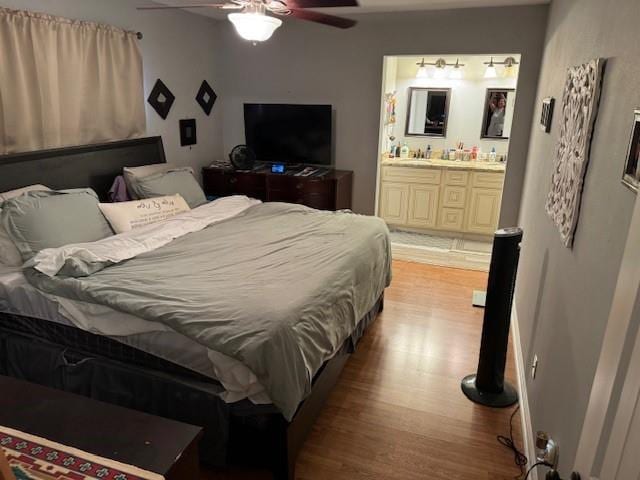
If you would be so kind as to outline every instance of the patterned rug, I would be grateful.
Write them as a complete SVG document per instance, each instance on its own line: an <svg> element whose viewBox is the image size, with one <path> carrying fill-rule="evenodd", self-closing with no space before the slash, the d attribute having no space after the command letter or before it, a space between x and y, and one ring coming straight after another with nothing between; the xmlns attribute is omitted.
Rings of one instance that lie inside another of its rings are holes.
<svg viewBox="0 0 640 480"><path fill-rule="evenodd" d="M0 444L7 458L17 480L164 480L162 476L155 473L145 471L138 468L103 458L35 436L6 427L0 426Z"/></svg>

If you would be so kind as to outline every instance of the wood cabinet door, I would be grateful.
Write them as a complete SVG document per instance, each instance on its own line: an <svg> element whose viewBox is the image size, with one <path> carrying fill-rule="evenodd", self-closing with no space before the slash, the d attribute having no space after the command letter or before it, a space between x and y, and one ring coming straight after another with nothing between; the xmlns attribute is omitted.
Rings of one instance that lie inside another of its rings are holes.
<svg viewBox="0 0 640 480"><path fill-rule="evenodd" d="M438 198L440 189L438 185L409 185L408 215L407 224L414 227L431 228L435 227L437 222Z"/></svg>
<svg viewBox="0 0 640 480"><path fill-rule="evenodd" d="M409 186L405 184L399 184L395 183L383 182L381 187L380 204L380 215L387 223L401 225L407 223L407 213L409 190Z"/></svg>
<svg viewBox="0 0 640 480"><path fill-rule="evenodd" d="M467 223L467 231L472 233L487 234L493 234L497 228L500 210L501 190L474 187L471 190L471 196L469 204L469 211Z"/></svg>

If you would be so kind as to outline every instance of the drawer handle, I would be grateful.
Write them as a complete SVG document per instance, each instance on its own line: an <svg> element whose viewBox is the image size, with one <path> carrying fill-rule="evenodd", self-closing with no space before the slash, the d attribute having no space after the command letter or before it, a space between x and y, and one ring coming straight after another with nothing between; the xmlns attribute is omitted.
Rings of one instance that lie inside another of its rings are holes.
<svg viewBox="0 0 640 480"><path fill-rule="evenodd" d="M229 183L233 184L237 183L237 178L233 177L229 180Z"/></svg>

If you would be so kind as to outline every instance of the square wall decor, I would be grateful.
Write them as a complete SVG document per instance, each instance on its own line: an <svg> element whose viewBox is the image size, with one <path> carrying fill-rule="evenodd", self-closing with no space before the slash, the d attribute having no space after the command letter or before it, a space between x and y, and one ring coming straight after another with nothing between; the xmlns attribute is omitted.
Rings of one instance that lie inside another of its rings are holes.
<svg viewBox="0 0 640 480"><path fill-rule="evenodd" d="M604 63L604 59L595 59L585 64L573 67L568 69L562 101L560 133L552 177L551 188L546 201L546 210L558 229L564 245L571 248L573 244L574 234L578 221L584 180L589 159L591 140L599 103Z"/></svg>
<svg viewBox="0 0 640 480"><path fill-rule="evenodd" d="M555 99L551 97L548 97L542 100L542 108L540 121L541 129L546 133L550 133L551 129Z"/></svg>
<svg viewBox="0 0 640 480"><path fill-rule="evenodd" d="M161 118L166 119L170 111L175 99L175 97L165 84L158 78L147 100L150 105L151 105Z"/></svg>
<svg viewBox="0 0 640 480"><path fill-rule="evenodd" d="M196 97L196 100L207 115L211 115L210 114L217 98L216 94L212 88L205 79L201 85Z"/></svg>
<svg viewBox="0 0 640 480"><path fill-rule="evenodd" d="M197 143L196 129L196 119L183 119L179 121L180 129L180 136L181 146L186 146L193 145Z"/></svg>
<svg viewBox="0 0 640 480"><path fill-rule="evenodd" d="M625 166L623 174L622 183L637 193L640 185L640 110L635 110L634 114L634 118Z"/></svg>

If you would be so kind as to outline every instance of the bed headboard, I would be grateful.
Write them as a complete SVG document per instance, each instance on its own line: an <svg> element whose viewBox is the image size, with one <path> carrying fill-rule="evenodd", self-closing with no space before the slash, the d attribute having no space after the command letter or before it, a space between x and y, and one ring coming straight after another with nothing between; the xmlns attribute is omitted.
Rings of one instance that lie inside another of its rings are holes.
<svg viewBox="0 0 640 480"><path fill-rule="evenodd" d="M90 187L96 191L102 200L106 199L114 178L122 172L124 166L138 166L166 162L162 139L158 136L91 145L67 147L0 156L0 192L6 191L34 184L43 184L53 189L60 189Z"/></svg>

